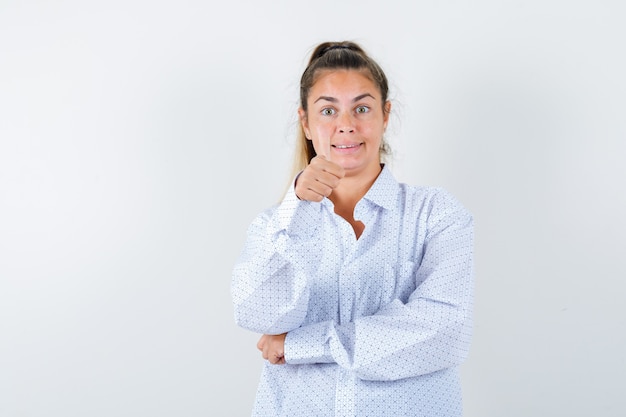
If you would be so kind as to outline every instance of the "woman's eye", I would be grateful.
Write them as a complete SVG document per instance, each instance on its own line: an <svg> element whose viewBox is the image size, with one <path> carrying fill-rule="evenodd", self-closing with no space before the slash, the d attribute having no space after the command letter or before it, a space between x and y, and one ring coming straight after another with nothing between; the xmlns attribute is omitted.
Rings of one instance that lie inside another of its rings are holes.
<svg viewBox="0 0 626 417"><path fill-rule="evenodd" d="M358 106L356 109L356 113L367 113L369 111L369 107L365 106Z"/></svg>
<svg viewBox="0 0 626 417"><path fill-rule="evenodd" d="M326 108L322 110L322 114L325 115L333 115L335 113L334 109L330 108Z"/></svg>

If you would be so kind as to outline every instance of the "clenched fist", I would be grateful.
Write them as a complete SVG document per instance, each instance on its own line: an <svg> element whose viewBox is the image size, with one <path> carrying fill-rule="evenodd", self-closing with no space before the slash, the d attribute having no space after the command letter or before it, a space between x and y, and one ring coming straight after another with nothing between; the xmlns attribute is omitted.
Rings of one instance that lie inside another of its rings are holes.
<svg viewBox="0 0 626 417"><path fill-rule="evenodd" d="M310 163L297 178L295 186L295 192L299 199L304 200L318 202L322 201L324 197L328 197L337 186L345 174L344 168L327 159L322 155L318 155L312 159Z"/></svg>
<svg viewBox="0 0 626 417"><path fill-rule="evenodd" d="M259 340L256 348L262 352L262 357L273 364L285 364L284 351L284 343L287 333L276 335L270 335L264 334Z"/></svg>

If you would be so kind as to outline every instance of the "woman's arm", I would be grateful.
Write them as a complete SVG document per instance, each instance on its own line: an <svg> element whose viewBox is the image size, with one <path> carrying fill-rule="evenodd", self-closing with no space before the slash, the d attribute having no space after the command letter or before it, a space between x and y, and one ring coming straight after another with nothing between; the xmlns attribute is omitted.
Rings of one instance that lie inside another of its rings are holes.
<svg viewBox="0 0 626 417"><path fill-rule="evenodd" d="M231 292L236 322L239 326L258 333L280 334L294 329L301 325L307 313L309 294L305 270L299 261L299 253L317 250L315 231L319 224L320 204L299 200L291 189L280 205L259 215L250 225L242 252L233 269Z"/></svg>
<svg viewBox="0 0 626 417"><path fill-rule="evenodd" d="M446 193L441 193L436 197L441 207L429 220L429 230L426 238L423 257L414 277L419 284L406 303L394 300L373 315L359 318L350 323L340 325L331 321L305 326L288 333L285 342L285 360L289 364L334 362L354 372L361 378L371 380L392 380L425 374L460 364L467 356L471 337L473 293L473 221L471 215Z"/></svg>

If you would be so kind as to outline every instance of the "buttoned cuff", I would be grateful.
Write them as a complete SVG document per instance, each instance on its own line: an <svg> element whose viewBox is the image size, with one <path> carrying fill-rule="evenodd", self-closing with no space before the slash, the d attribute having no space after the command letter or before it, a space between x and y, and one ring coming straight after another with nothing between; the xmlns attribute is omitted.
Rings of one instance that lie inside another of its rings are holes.
<svg viewBox="0 0 626 417"><path fill-rule="evenodd" d="M330 349L328 341L328 329L331 322L322 322L301 327L291 331L286 336L284 349L285 353L285 361L290 364L334 363L334 359L330 353Z"/></svg>

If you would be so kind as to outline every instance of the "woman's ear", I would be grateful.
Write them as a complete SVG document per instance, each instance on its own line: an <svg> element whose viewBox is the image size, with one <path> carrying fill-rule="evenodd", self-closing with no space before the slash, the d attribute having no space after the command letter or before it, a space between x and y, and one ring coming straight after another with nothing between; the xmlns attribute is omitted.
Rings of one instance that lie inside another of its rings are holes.
<svg viewBox="0 0 626 417"><path fill-rule="evenodd" d="M384 106L383 110L384 124L384 129L386 129L388 124L390 114L391 106L391 102L389 101L387 101Z"/></svg>
<svg viewBox="0 0 626 417"><path fill-rule="evenodd" d="M298 114L300 122L300 123L305 134L306 139L311 140L312 140L309 129L307 115L305 110L301 108L298 109Z"/></svg>

